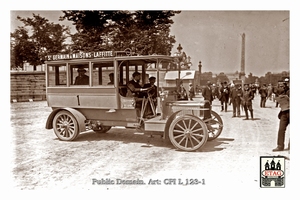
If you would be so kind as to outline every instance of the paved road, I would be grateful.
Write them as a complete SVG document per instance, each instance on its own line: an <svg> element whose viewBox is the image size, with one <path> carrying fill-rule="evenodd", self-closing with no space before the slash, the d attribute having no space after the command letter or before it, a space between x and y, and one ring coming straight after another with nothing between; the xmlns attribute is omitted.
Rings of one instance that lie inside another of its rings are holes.
<svg viewBox="0 0 300 200"><path fill-rule="evenodd" d="M258 108L260 98L256 97L254 101L254 114L255 120L243 120L243 114L241 118L232 118L232 110L230 105L228 112L220 112L219 101L213 101L213 109L219 113L224 122L224 128L220 137L213 141L209 141L199 152L187 152L177 151L170 143L157 136L150 138L135 131L119 128L113 128L106 134L96 134L92 132L81 134L75 142L63 142L58 140L52 130L45 130L45 121L51 111L46 102L11 103L11 118L13 154L11 159L13 182L13 187L19 189L74 189L103 190L126 189L156 189L171 190L185 188L196 190L203 188L217 192L216 188L235 188L259 190L259 156L273 156L282 155L289 158L289 151L271 152L276 146L279 108L275 108L275 102L267 101L267 108ZM290 160L286 158L286 174L288 186L290 167ZM179 178L183 184L187 178L195 185L184 186L179 184ZM127 180L146 183L144 184L127 184ZM289 130L286 137L287 143L289 138ZM195 184L198 179L199 184Z"/></svg>

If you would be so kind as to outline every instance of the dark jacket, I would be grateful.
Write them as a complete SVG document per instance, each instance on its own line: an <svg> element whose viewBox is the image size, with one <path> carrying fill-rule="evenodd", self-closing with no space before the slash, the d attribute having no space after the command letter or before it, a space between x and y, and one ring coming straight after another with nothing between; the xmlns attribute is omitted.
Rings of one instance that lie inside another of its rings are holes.
<svg viewBox="0 0 300 200"><path fill-rule="evenodd" d="M241 97L243 96L243 92L241 88L233 88L230 93L231 102L236 102L240 103L241 101Z"/></svg>
<svg viewBox="0 0 300 200"><path fill-rule="evenodd" d="M157 96L157 86L156 85L152 85L149 83L145 83L147 84L144 84L143 88L148 88L153 87L149 90L149 94L151 94L153 99L155 99Z"/></svg>
<svg viewBox="0 0 300 200"><path fill-rule="evenodd" d="M279 95L288 95L286 96L290 97L290 88L288 86L284 86L284 88ZM280 112L278 114L278 119L281 119L281 117L284 113L285 114L288 116L289 119L289 109L287 110L283 110L285 111L280 110ZM288 104L289 106L289 101Z"/></svg>
<svg viewBox="0 0 300 200"><path fill-rule="evenodd" d="M225 102L227 102L229 100L230 90L228 87L229 86L222 86L220 89L220 96L219 100Z"/></svg>
<svg viewBox="0 0 300 200"><path fill-rule="evenodd" d="M266 98L268 96L268 92L267 87L263 86L259 89L259 94L260 94L262 98Z"/></svg>
<svg viewBox="0 0 300 200"><path fill-rule="evenodd" d="M189 89L189 97L191 98L195 97L195 91L193 86L190 86Z"/></svg>
<svg viewBox="0 0 300 200"><path fill-rule="evenodd" d="M137 97L142 98L143 96L143 95L140 91L141 87L142 88L140 84L134 80L130 80L127 84L128 92L127 91L127 96L132 97Z"/></svg>
<svg viewBox="0 0 300 200"><path fill-rule="evenodd" d="M177 89L177 100L188 100L188 97L186 89L184 87L180 87L180 85Z"/></svg>
<svg viewBox="0 0 300 200"><path fill-rule="evenodd" d="M74 85L89 85L89 76L85 75L81 76L77 76L75 79Z"/></svg>
<svg viewBox="0 0 300 200"><path fill-rule="evenodd" d="M207 100L211 103L213 99L212 91L211 87L207 86L205 86L202 91L202 95L204 98L204 100Z"/></svg>
<svg viewBox="0 0 300 200"><path fill-rule="evenodd" d="M243 94L241 98L242 99L242 103L245 107L246 106L252 105L252 100L254 99L254 95L251 89L249 88L248 90L244 90Z"/></svg>

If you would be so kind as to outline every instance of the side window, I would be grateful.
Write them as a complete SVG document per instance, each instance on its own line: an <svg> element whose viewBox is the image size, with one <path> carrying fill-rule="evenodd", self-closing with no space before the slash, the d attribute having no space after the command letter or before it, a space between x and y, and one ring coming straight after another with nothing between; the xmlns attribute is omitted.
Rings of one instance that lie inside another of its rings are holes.
<svg viewBox="0 0 300 200"><path fill-rule="evenodd" d="M113 62L108 62L104 63L94 63L93 66L93 74L92 72L93 80L93 86L114 86L114 71Z"/></svg>
<svg viewBox="0 0 300 200"><path fill-rule="evenodd" d="M89 69L88 64L84 64L86 65L75 65L77 66L71 65L71 81L70 85L89 85Z"/></svg>
<svg viewBox="0 0 300 200"><path fill-rule="evenodd" d="M49 87L60 86L66 86L67 84L66 70L66 66L50 66L49 68L48 79L49 83Z"/></svg>

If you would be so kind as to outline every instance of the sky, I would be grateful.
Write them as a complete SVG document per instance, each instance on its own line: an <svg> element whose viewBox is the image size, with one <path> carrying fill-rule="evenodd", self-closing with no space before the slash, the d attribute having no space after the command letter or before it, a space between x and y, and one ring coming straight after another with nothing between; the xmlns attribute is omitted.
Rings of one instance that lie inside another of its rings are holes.
<svg viewBox="0 0 300 200"><path fill-rule="evenodd" d="M202 61L202 71L211 71L215 73L223 72L228 73L232 73L236 71L240 71L241 67L242 34L245 33L245 71L247 76L250 72L255 75L263 75L268 72L280 72L289 70L289 11L183 11L182 13L173 18L175 22L171 29L176 38L175 48L180 43L187 55L191 56L194 67L197 67L199 61Z"/></svg>
<svg viewBox="0 0 300 200"><path fill-rule="evenodd" d="M247 76L250 73L257 76L262 76L269 72L276 73L289 70L290 65L289 60L289 49L290 15L289 11L217 11L185 10L173 17L174 23L171 27L171 35L175 36L176 42L171 53L176 53L179 42L183 48L183 51L190 57L193 64L192 69L197 69L200 60L202 64L202 71L217 74L221 72L228 73L233 73L241 70L241 54L242 38L241 36L244 32L246 36L245 45L245 72ZM62 16L62 12L58 10L34 11L22 10L24 11L11 11L11 33L17 26L24 25L16 19L17 15L23 17L32 17L32 13L37 14L48 19L56 23L61 23L72 27L71 22L65 20L62 22L57 19Z"/></svg>

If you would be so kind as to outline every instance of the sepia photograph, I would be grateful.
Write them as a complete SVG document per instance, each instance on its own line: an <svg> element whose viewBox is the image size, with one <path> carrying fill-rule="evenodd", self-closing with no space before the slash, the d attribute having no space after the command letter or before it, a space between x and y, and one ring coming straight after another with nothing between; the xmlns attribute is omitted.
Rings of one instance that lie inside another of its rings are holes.
<svg viewBox="0 0 300 200"><path fill-rule="evenodd" d="M252 192L286 198L288 193L296 186L294 182L297 178L294 167L297 160L297 131L290 121L290 88L297 83L294 69L299 65L294 61L296 38L294 33L296 16L291 4L280 8L276 6L257 8L251 6L247 9L224 6L182 7L177 5L160 8L140 6L134 9L95 6L95 8L80 8L35 9L23 9L12 7L9 11L10 51L7 69L10 75L7 107L10 124L8 169L9 173L9 188L15 191L40 191L65 190L102 192L115 191L164 191L174 194L186 191L192 194L200 193L221 196L223 191L228 192L245 191ZM295 102L298 95L293 92Z"/></svg>

